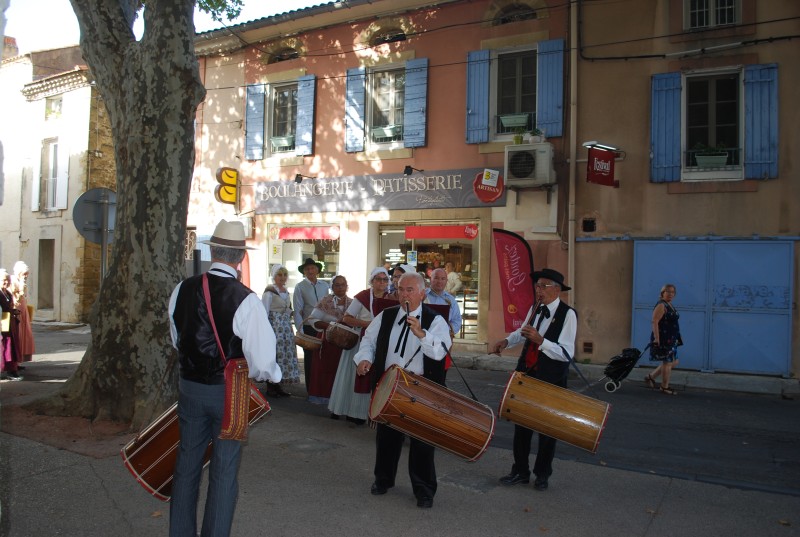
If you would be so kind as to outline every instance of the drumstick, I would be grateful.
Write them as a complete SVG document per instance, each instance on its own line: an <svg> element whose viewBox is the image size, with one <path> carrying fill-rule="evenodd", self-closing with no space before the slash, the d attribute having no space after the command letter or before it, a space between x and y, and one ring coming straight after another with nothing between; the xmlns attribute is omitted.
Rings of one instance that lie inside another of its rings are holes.
<svg viewBox="0 0 800 537"><path fill-rule="evenodd" d="M409 316L410 315L409 302L407 301L405 301L405 308L407 316Z"/></svg>

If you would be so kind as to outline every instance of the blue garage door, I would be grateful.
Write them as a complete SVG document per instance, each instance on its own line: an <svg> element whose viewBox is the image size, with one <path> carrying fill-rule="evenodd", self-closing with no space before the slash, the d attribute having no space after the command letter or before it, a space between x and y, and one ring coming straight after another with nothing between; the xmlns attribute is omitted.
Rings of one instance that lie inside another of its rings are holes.
<svg viewBox="0 0 800 537"><path fill-rule="evenodd" d="M793 263L793 242L782 241L636 241L634 249L632 344L641 348L649 341L652 311L663 283L676 284L677 293L674 303L680 314L681 331L685 345L679 349L680 368L780 375L789 375L791 356L791 307Z"/></svg>

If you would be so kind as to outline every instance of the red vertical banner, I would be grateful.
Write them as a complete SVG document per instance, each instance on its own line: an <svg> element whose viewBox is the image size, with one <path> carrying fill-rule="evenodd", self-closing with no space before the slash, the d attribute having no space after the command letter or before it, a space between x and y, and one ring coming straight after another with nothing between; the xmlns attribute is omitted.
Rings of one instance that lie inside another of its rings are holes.
<svg viewBox="0 0 800 537"><path fill-rule="evenodd" d="M531 275L534 270L532 252L529 245L524 238L515 233L500 229L493 229L493 238L498 262L499 276L502 294L505 328L506 332L511 332L521 327L529 310L533 306L535 295Z"/></svg>

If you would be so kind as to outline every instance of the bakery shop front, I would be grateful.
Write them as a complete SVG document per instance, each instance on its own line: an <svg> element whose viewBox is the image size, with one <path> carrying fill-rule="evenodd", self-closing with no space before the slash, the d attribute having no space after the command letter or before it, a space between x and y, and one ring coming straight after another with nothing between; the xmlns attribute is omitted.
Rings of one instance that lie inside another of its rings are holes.
<svg viewBox="0 0 800 537"><path fill-rule="evenodd" d="M266 284L270 266L275 263L285 264L293 277L289 284L290 288L302 278L296 268L308 256L323 263L322 277L327 279L341 273L348 278L350 296L367 287L367 276L375 266L393 266L398 263L410 264L427 277L434 268L440 267L456 274L448 275L464 321L462 330L455 337L463 343L486 341L486 327L481 318L481 304L488 302L492 207L505 206L505 190L496 170L472 168L396 174L387 174L322 178L300 177L298 181L267 181L251 183L252 191L243 197L242 212L253 210L256 239L267 244L251 260L251 278L254 290Z"/></svg>

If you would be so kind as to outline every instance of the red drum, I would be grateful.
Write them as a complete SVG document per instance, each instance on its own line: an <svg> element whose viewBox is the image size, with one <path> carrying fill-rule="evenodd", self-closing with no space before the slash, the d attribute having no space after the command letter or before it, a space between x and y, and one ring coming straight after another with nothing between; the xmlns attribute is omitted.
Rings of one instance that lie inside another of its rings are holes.
<svg viewBox="0 0 800 537"><path fill-rule="evenodd" d="M335 322L331 322L326 330L325 335L326 340L330 342L336 346L345 350L350 350L356 346L360 337L360 329L353 328L343 324Z"/></svg>
<svg viewBox="0 0 800 537"><path fill-rule="evenodd" d="M319 337L311 336L301 332L297 332L294 337L296 345L308 350L312 351L317 350L321 347L322 341Z"/></svg>
<svg viewBox="0 0 800 537"><path fill-rule="evenodd" d="M610 410L610 404L528 376L521 372L514 372L510 378L500 405L499 416L516 424L557 439L586 450L595 453Z"/></svg>
<svg viewBox="0 0 800 537"><path fill-rule="evenodd" d="M175 403L121 450L122 461L139 483L151 494L162 501L169 501L171 496L171 488L178 447L180 441L177 403ZM270 411L269 403L251 382L249 406L249 424L251 425ZM213 446L210 442L204 457L204 466L209 463Z"/></svg>
<svg viewBox="0 0 800 537"><path fill-rule="evenodd" d="M495 416L490 408L420 376L393 365L384 373L374 391L370 405L369 415L372 420L389 426L417 439L450 452L471 462L477 460L485 451L493 435L495 424Z"/></svg>

